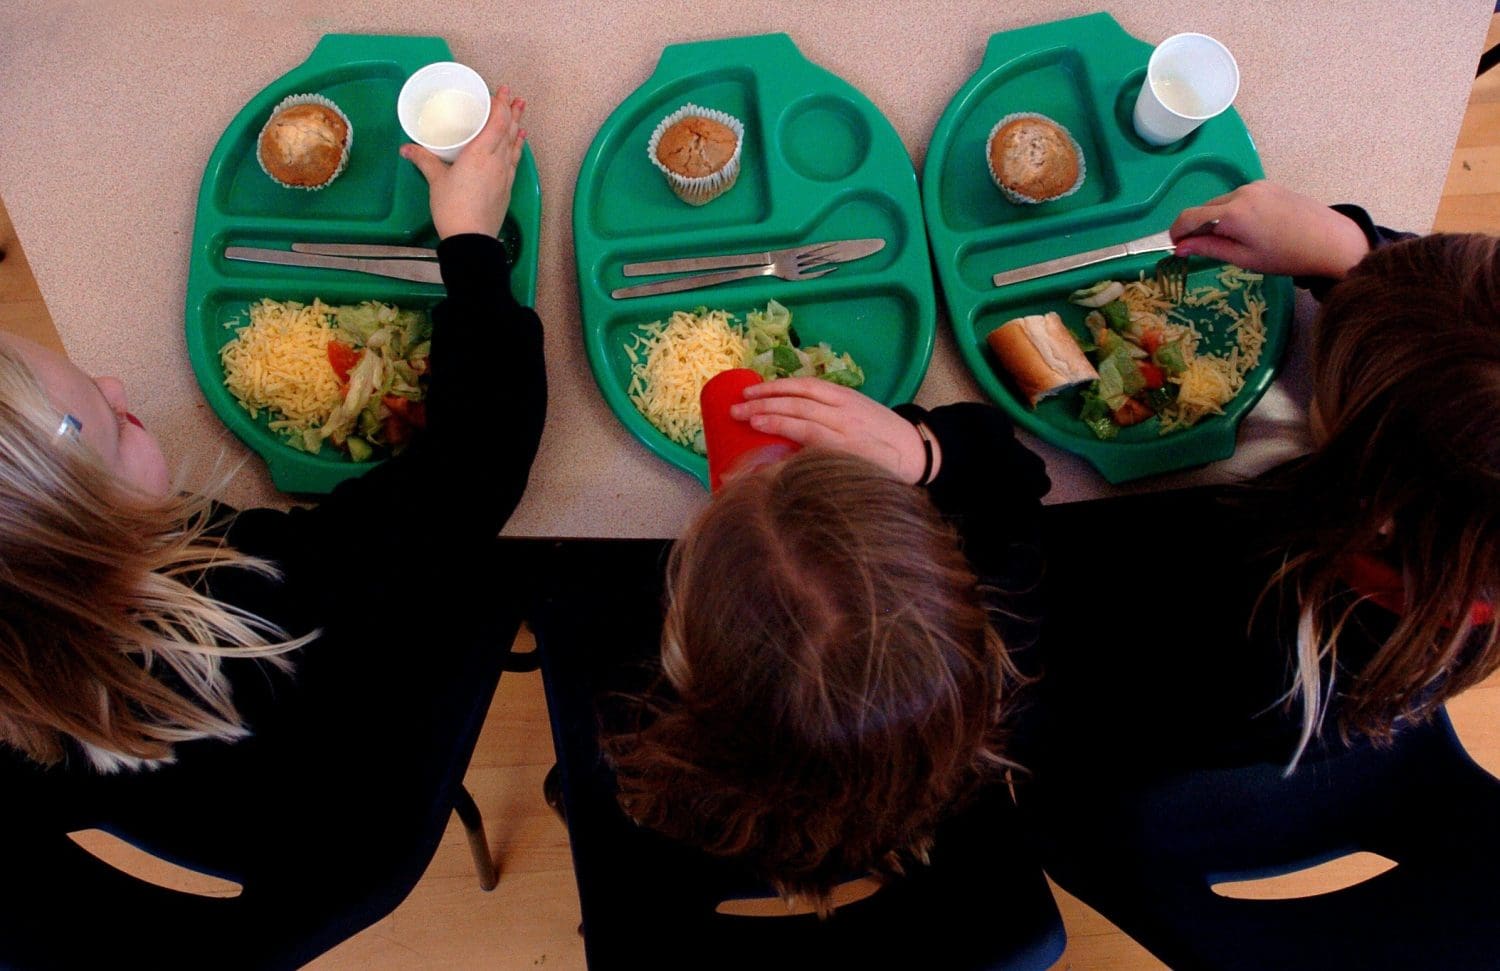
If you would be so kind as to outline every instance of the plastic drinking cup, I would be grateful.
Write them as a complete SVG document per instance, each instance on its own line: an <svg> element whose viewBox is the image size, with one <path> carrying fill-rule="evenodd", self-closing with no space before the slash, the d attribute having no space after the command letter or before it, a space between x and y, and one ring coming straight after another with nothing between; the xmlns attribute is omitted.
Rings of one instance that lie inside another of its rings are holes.
<svg viewBox="0 0 1500 971"><path fill-rule="evenodd" d="M1207 120L1221 113L1232 104L1239 88L1239 70L1233 57L1225 46L1213 38L1199 33L1183 33L1169 37L1156 47L1149 60L1147 72L1134 108L1133 123L1136 133L1148 143L1159 146L1168 144L1186 136Z"/></svg>
<svg viewBox="0 0 1500 971"><path fill-rule="evenodd" d="M407 137L447 162L455 161L464 146L476 136L488 120L491 106L490 92L483 78L471 68L456 62L437 62L423 67L409 77L401 89L397 101L398 118ZM438 144L420 137L422 112L433 96L455 91L460 95L476 99L483 111L473 111L472 119L476 122L460 139Z"/></svg>
<svg viewBox="0 0 1500 971"><path fill-rule="evenodd" d="M754 370L741 368L722 372L708 381L700 392L700 400L712 491L716 492L725 481L756 466L782 460L801 448L796 442L777 435L757 431L747 422L734 419L729 414L729 407L743 401L744 388L761 382L762 378Z"/></svg>

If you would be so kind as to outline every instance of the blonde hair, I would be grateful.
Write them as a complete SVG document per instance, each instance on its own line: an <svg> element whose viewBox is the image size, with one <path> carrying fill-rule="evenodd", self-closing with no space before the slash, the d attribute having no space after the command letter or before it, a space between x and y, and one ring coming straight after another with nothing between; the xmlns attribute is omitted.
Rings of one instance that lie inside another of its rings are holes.
<svg viewBox="0 0 1500 971"><path fill-rule="evenodd" d="M1445 701L1500 667L1496 622L1475 623L1470 606L1500 594L1500 382L1500 241L1484 235L1436 235L1390 245L1371 253L1328 294L1315 325L1312 361L1316 405L1328 433L1314 454L1266 480L1280 500L1282 565L1270 585L1297 598L1296 674L1287 705L1301 704L1301 737L1288 771L1296 765L1332 708L1344 741L1357 734L1385 744L1403 722L1424 722ZM1364 596L1347 588L1347 556L1375 556L1394 566L1404 582L1404 608L1372 656L1357 667L1340 665L1339 644Z"/></svg>
<svg viewBox="0 0 1500 971"><path fill-rule="evenodd" d="M281 653L304 645L317 634L291 640L274 625L204 593L199 586L211 569L237 568L275 577L271 564L239 553L214 537L210 500L201 496L147 498L118 480L86 444L56 433L61 415L26 364L12 348L0 341L0 740L45 765L65 760L71 740L95 769L106 772L172 759L174 743L203 738L234 739L247 734L219 665L224 655L260 657L285 667Z"/></svg>
<svg viewBox="0 0 1500 971"><path fill-rule="evenodd" d="M982 780L1011 765L1003 756L1002 703L1018 681L953 528L943 521L924 491L897 481L862 458L809 448L787 460L728 482L672 550L660 662L670 689L646 702L643 727L604 738L618 774L621 804L638 822L719 856L734 857L790 898L803 898L828 913L832 886L858 872L900 873L906 860L924 860L935 825Z"/></svg>

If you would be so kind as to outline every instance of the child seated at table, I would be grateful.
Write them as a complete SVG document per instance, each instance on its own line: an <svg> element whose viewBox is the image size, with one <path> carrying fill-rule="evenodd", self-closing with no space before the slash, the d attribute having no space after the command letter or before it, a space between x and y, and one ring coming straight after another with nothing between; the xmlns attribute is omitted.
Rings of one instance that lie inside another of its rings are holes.
<svg viewBox="0 0 1500 971"><path fill-rule="evenodd" d="M620 803L638 822L718 856L734 858L789 898L801 898L827 914L834 885L867 873L890 875L925 857L936 824L981 783L1001 777L1014 763L1010 732L1035 621L1033 600L1039 584L1038 512L1049 483L1040 460L1014 440L1009 421L994 407L972 404L894 412L851 389L806 377L753 385L730 413L760 431L784 436L805 447L791 456L741 473L728 480L671 551L660 657L663 685L640 704L638 724L604 736L617 772Z"/></svg>
<svg viewBox="0 0 1500 971"><path fill-rule="evenodd" d="M1291 758L1295 766L1331 717L1341 737L1389 741L1402 726L1429 719L1445 701L1500 668L1500 638L1493 604L1500 585L1500 292L1500 240L1490 236L1442 234L1418 238L1381 229L1358 207L1328 207L1271 183L1260 181L1180 214L1174 233L1217 218L1216 234L1182 241L1177 253L1231 261L1249 269L1299 276L1323 302L1311 336L1311 454L1262 475L1247 498L1259 544L1273 556L1253 614L1295 673L1284 701L1299 716Z"/></svg>
<svg viewBox="0 0 1500 971"><path fill-rule="evenodd" d="M406 612L414 565L443 566L453 554L492 540L518 501L538 444L546 402L540 321L509 292L498 238L525 136L518 124L525 104L501 89L487 125L451 167L414 145L402 151L427 176L447 299L435 308L428 430L404 454L341 486L315 509L232 511L200 495L174 494L166 459L152 434L128 410L123 386L113 378L92 379L60 355L16 337L0 335L0 742L31 762L87 773L222 760L225 745L299 718L331 727L350 720L325 701L313 713L299 710L298 685L309 670L359 672L369 683L344 695L352 705L378 682L399 700L413 642L399 634L403 618L391 618L389 640L373 641L351 621L382 603ZM487 378L487 348L503 339L518 365L498 387ZM422 509L419 524L390 527L392 509ZM477 455L471 444L482 433L496 446Z"/></svg>

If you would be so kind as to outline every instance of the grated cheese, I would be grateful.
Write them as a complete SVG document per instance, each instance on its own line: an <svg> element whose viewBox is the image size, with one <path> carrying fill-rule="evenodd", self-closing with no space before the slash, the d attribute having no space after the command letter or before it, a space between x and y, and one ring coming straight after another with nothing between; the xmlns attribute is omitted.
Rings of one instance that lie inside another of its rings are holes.
<svg viewBox="0 0 1500 971"><path fill-rule="evenodd" d="M1232 352L1230 358L1211 355L1196 356L1188 364L1187 370L1176 378L1178 385L1178 396L1171 408L1162 414L1162 431L1189 426L1209 414L1223 414L1222 406L1234 397L1243 386L1243 372L1239 371L1233 358L1238 355Z"/></svg>
<svg viewBox="0 0 1500 971"><path fill-rule="evenodd" d="M1214 321L1221 317L1228 318L1227 331L1234 334L1235 342L1224 354L1197 353L1197 341L1201 334L1192 323L1173 311L1171 316L1184 322L1183 328L1192 334L1194 351L1183 374L1171 379L1179 386L1176 400L1161 413L1160 433L1191 426L1210 414L1223 414L1223 407L1244 388L1244 376L1258 364L1266 337L1263 317L1267 306L1258 286L1264 277L1230 266L1217 277L1225 289L1208 286L1198 287L1184 297L1184 305L1212 309L1216 315L1204 324L1210 334L1216 331ZM1245 305L1244 312L1235 310L1228 301L1229 291L1242 292Z"/></svg>
<svg viewBox="0 0 1500 971"><path fill-rule="evenodd" d="M322 425L344 397L327 354L327 345L334 337L327 306L316 299L311 306L290 302L276 302L267 298L249 307L250 325L238 328L234 337L219 350L225 374L224 384L254 418L265 408L280 414L270 427L277 430L305 430Z"/></svg>
<svg viewBox="0 0 1500 971"><path fill-rule="evenodd" d="M639 411L671 440L691 447L702 431L702 416L699 395L705 383L722 371L744 366L752 351L746 337L732 325L726 310L707 310L701 313L675 311L665 324L659 321L641 326L624 349L632 364L628 395Z"/></svg>
<svg viewBox="0 0 1500 971"><path fill-rule="evenodd" d="M1178 387L1177 398L1159 413L1161 434L1191 426L1209 414L1223 414L1223 407L1244 387L1244 376L1258 364L1265 340L1264 315L1266 304L1259 288L1264 276L1228 265L1217 276L1218 285L1198 285L1183 296L1180 307L1142 272L1137 280L1126 283L1121 299L1127 306L1133 323L1153 325L1161 330L1166 341L1180 343L1188 370L1170 379ZM1217 319L1227 317L1226 333L1233 334L1235 342L1225 353L1213 354L1202 349L1204 334L1217 335ZM1246 309L1239 312L1228 302L1232 293L1241 293ZM1212 312L1212 316L1198 322L1183 307Z"/></svg>

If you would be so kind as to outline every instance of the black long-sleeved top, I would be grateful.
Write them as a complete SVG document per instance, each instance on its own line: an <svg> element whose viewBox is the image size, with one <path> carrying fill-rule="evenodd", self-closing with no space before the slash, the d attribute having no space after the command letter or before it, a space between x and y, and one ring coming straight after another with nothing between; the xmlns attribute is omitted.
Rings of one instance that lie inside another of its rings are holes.
<svg viewBox="0 0 1500 971"><path fill-rule="evenodd" d="M408 664L430 663L435 646L421 643L424 628L439 637L451 618L436 616L437 607L423 600L470 580L521 498L539 442L547 405L541 322L534 311L517 303L509 287L509 268L499 241L479 234L444 239L437 251L448 296L434 309L426 430L402 454L341 485L315 506L286 512L264 508L244 511L231 520L225 539L238 550L271 561L281 573L279 580L254 577L239 571L210 574L210 593L275 623L294 635L321 628L318 640L289 656L295 667L289 678L254 660L226 659L224 669L235 689L235 703L255 731L305 681L387 669L384 678ZM306 687L322 697L321 684ZM399 676L388 687L398 692Z"/></svg>
<svg viewBox="0 0 1500 971"><path fill-rule="evenodd" d="M1045 605L1042 542L1042 497L1051 489L1044 462L1016 439L1010 419L996 406L977 403L957 403L927 411L915 405L900 405L894 410L911 420L921 420L931 430L941 449L941 466L927 490L935 506L957 529L963 551L980 582L990 613L1011 661L1028 682L1039 674L1038 642ZM1013 686L1003 699L1002 723L1007 735L1005 756L1025 766L1032 758L1033 694L1030 684Z"/></svg>

